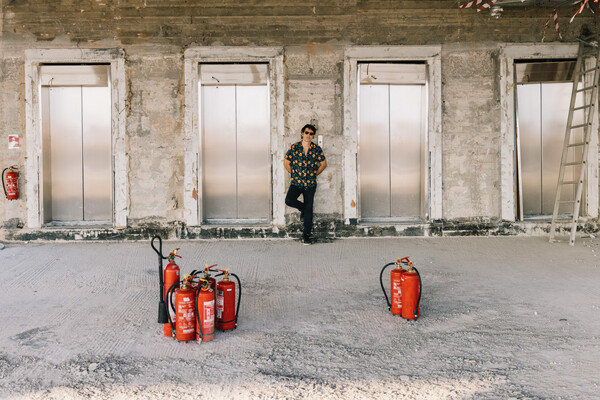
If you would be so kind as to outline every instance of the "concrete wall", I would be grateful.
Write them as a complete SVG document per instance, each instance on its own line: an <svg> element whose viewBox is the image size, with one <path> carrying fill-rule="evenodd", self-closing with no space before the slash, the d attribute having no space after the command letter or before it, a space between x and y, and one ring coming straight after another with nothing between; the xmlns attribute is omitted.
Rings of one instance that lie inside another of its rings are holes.
<svg viewBox="0 0 600 400"><path fill-rule="evenodd" d="M464 45L452 44L445 46L442 59L444 112L443 125L443 179L444 183L443 200L443 214L446 219L479 217L484 216L499 217L500 203L500 170L499 165L500 141L499 72L496 61L498 50L494 43L469 44L468 49Z"/></svg>
<svg viewBox="0 0 600 400"><path fill-rule="evenodd" d="M126 223L132 236L138 227L176 227L169 232L186 237L237 236L216 228L186 226L185 216L184 179L191 165L185 161L185 100L184 51L189 48L209 46L251 46L283 48L283 130L275 133L282 140L284 151L299 138L299 130L306 122L314 122L322 135L329 166L321 176L316 197L317 233L336 231L341 235L382 233L375 227L348 227L348 218L344 218L345 186L356 183L344 180L343 158L349 142L344 135L344 53L349 46L376 46L439 45L441 49L442 120L441 125L441 218L416 225L416 234L436 234L440 224L493 224L495 232L532 232L532 228L502 228L502 182L511 181L503 177L503 148L500 63L503 45L510 43L529 45L539 44L550 9L526 7L505 8L499 19L492 17L488 11L458 10L459 1L411 1L337 0L302 3L285 0L224 1L124 0L50 1L1 0L0 19L0 167L17 164L21 170L22 199L15 201L0 200L0 238L71 237L69 233L58 235L28 224L33 209L24 189L36 171L26 171L30 151L27 134L26 50L57 49L123 49L126 86L124 127L125 171ZM599 33L598 15L587 11L567 23L575 9L559 9L563 41L574 43L581 32ZM245 230L242 236L298 234L297 213L285 207L286 223ZM7 150L8 134L19 134L21 149ZM551 26L546 33L546 44L560 42ZM383 234L402 232L406 227L383 228ZM112 237L109 229L99 237ZM272 166L280 174L281 165Z"/></svg>

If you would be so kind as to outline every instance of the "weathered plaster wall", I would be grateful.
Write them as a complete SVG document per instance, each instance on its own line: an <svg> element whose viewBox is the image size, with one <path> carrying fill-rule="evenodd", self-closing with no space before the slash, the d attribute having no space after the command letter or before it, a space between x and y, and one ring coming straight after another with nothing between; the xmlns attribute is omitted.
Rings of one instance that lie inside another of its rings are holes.
<svg viewBox="0 0 600 400"><path fill-rule="evenodd" d="M17 165L20 171L24 163L24 143L23 132L24 120L23 116L24 106L22 101L23 83L22 62L20 58L12 56L0 47L0 55L2 59L0 66L0 125L1 129L0 166L2 170L12 165ZM2 192L2 201L0 201L0 225L12 228L22 227L23 216L25 212L25 202L17 200L8 201ZM8 137L11 133L19 135L20 149L8 149ZM25 176L20 175L19 184L24 183ZM20 188L22 193L22 185Z"/></svg>
<svg viewBox="0 0 600 400"><path fill-rule="evenodd" d="M146 46L129 49L127 60L130 99L128 125L129 144L128 148L129 162L131 221L166 221L181 220L182 214L183 158L184 153L182 136L183 114L183 64L181 55L174 48L166 47L161 51L154 49L150 53Z"/></svg>
<svg viewBox="0 0 600 400"><path fill-rule="evenodd" d="M443 179L444 183L443 210L444 218L449 219L487 216L492 217L499 217L500 207L499 198L499 116L498 69L495 62L497 49L494 44L475 45L471 44L466 46L456 45L445 45L442 58L443 92Z"/></svg>
<svg viewBox="0 0 600 400"><path fill-rule="evenodd" d="M316 210L323 230L328 222L342 222L344 181L341 161L345 150L343 131L344 50L348 46L442 45L442 161L443 199L442 214L444 219L496 220L500 218L500 124L498 51L503 43L540 43L543 25L551 11L537 8L506 8L498 20L486 12L458 9L458 3L444 0L417 1L336 0L302 3L286 0L240 2L236 0L212 1L138 0L36 1L4 0L0 4L0 166L25 163L24 50L49 48L78 49L123 48L125 55L125 70L127 82L126 131L128 222L130 226L154 222L176 224L183 219L184 133L184 50L191 46L281 46L284 50L284 83L285 87L283 132L284 152L298 137L301 126L311 121L317 124L330 165L320 178L316 199ZM574 42L583 30L599 33L598 17L588 12L578 16L572 24L567 23L574 10L559 9L564 41ZM17 202L0 201L0 226L11 229L26 223L26 198ZM7 150L7 135L17 132L21 140L21 150ZM298 213L286 208L287 221L295 223ZM558 41L554 30L547 29L546 41ZM21 176L21 188L29 177ZM423 234L429 228L415 228ZM197 238L206 234L194 232ZM403 231L393 227L389 231Z"/></svg>

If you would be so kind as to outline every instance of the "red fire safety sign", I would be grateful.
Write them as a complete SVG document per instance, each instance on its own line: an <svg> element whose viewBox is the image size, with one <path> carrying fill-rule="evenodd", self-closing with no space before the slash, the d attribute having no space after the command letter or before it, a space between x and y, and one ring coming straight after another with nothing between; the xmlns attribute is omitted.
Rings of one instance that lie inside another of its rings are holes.
<svg viewBox="0 0 600 400"><path fill-rule="evenodd" d="M19 136L17 135L8 135L8 149L19 149L20 147L19 140Z"/></svg>

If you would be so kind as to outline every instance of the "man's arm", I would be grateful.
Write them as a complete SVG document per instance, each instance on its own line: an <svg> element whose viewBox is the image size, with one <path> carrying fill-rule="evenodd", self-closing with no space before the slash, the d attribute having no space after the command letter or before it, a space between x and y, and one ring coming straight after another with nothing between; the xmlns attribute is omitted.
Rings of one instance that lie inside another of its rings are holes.
<svg viewBox="0 0 600 400"><path fill-rule="evenodd" d="M327 162L325 159L320 165L317 171L316 172L317 177L327 166Z"/></svg>
<svg viewBox="0 0 600 400"><path fill-rule="evenodd" d="M291 173L291 164L289 160L285 159L284 160L284 167L288 173Z"/></svg>

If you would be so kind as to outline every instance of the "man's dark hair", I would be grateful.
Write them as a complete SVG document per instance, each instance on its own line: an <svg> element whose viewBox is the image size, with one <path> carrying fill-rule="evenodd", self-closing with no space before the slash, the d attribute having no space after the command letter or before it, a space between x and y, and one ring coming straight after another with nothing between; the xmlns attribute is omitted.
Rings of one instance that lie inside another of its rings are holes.
<svg viewBox="0 0 600 400"><path fill-rule="evenodd" d="M311 129L315 134L317 130L318 129L313 126L314 125L309 124L307 124L301 129L301 133L304 133L306 129Z"/></svg>

